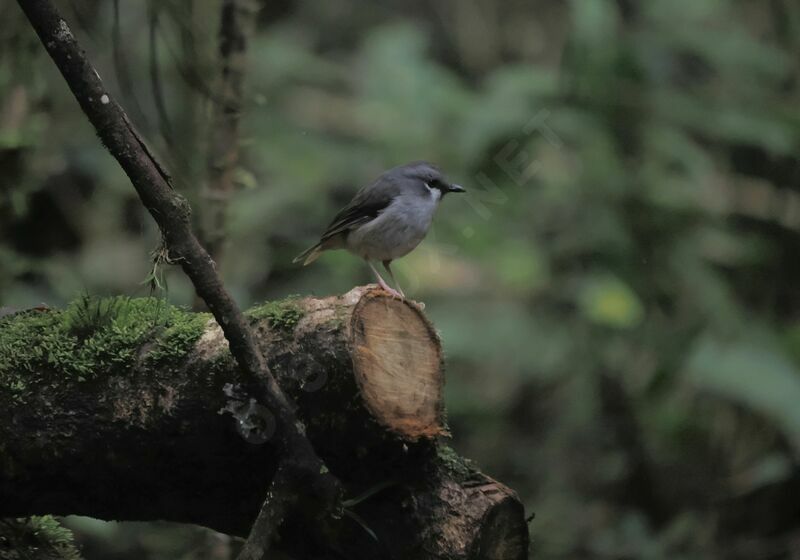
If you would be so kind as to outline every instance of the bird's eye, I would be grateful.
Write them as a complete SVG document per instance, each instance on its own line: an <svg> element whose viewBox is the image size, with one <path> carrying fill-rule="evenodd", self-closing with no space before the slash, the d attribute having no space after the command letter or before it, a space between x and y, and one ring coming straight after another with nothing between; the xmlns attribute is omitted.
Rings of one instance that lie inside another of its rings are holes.
<svg viewBox="0 0 800 560"><path fill-rule="evenodd" d="M428 189L430 192L432 189L432 187L430 183L428 182L423 183L425 184L425 185Z"/></svg>

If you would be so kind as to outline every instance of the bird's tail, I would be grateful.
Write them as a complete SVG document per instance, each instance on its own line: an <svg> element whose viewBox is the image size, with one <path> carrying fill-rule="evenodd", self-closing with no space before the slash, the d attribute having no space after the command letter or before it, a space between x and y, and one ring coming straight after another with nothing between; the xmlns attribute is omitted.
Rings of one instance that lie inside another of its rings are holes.
<svg viewBox="0 0 800 560"><path fill-rule="evenodd" d="M303 261L303 267L311 263L317 259L321 254L323 250L321 242L309 248L294 258L292 262L295 263Z"/></svg>

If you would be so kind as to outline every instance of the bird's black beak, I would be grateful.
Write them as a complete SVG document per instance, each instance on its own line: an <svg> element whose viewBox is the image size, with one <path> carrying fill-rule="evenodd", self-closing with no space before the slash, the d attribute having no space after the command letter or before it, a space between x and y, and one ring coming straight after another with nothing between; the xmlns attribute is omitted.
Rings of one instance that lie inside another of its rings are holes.
<svg viewBox="0 0 800 560"><path fill-rule="evenodd" d="M461 186L457 184L450 184L448 188L448 192L455 193L463 193L467 191Z"/></svg>

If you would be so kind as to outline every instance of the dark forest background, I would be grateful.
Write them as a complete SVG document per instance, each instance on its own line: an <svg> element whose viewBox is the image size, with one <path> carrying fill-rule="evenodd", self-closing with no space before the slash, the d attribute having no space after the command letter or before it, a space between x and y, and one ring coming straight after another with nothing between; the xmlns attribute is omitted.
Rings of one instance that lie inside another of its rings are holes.
<svg viewBox="0 0 800 560"><path fill-rule="evenodd" d="M436 162L470 194L445 200L428 240L395 267L406 294L425 303L447 350L447 404L454 448L518 491L531 513L532 557L542 559L800 559L800 1L678 0L667 2L592 0L385 0L381 2L280 0L259 2L256 32L248 50L241 162L227 220L227 246L220 264L227 285L242 305L293 294L336 294L372 280L367 266L347 254L328 254L306 269L290 263L359 187L386 168L418 158ZM157 230L117 165L102 147L14 2L0 1L0 306L61 305L83 293L147 295ZM110 87L196 209L208 204L204 187L216 75L219 2L62 0L58 3ZM187 526L106 522L67 518L87 559L226 559L231 545L223 536ZM192 288L179 270L167 271L158 294L178 304L192 305Z"/></svg>

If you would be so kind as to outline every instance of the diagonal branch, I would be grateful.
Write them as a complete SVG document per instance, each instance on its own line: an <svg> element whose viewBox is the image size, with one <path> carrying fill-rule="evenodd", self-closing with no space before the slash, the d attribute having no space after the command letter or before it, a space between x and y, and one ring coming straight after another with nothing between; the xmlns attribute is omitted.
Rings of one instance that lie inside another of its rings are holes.
<svg viewBox="0 0 800 560"><path fill-rule="evenodd" d="M238 365L245 373L262 382L264 403L275 415L278 429L276 444L290 450L296 459L291 470L302 470L306 475L315 477L315 489L320 492L320 502L315 502L324 509L332 510L340 495L339 484L333 476L319 473L328 472L312 447L286 398L268 368L256 344L252 333L242 313L222 284L212 259L199 243L190 226L190 208L185 198L171 188L168 177L134 129L121 106L110 95L97 72L85 55L69 27L50 0L17 0L20 6L105 146L124 170L143 203L159 226L171 259L180 264L222 329ZM274 532L278 527L268 527L267 531ZM288 489L288 494L293 494L295 489Z"/></svg>
<svg viewBox="0 0 800 560"><path fill-rule="evenodd" d="M279 466L274 478L270 485L264 505L261 509L252 527L250 535L236 560L261 560L264 550L270 549L270 540L274 532L269 528L280 526L283 518L286 514L286 510L290 505L290 501L294 502L293 497L289 496L285 500L275 503L273 496L279 496L282 488L291 483L287 476L286 470Z"/></svg>

